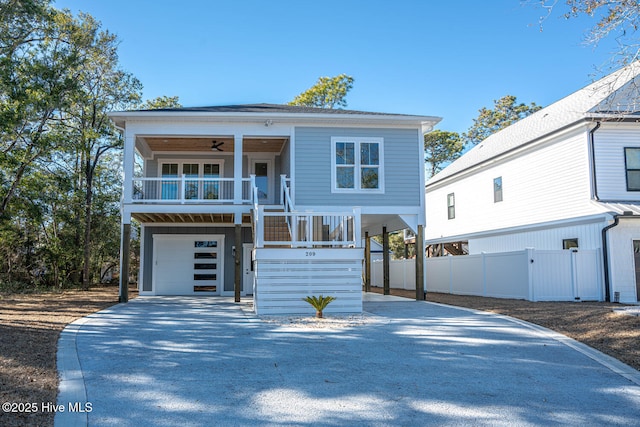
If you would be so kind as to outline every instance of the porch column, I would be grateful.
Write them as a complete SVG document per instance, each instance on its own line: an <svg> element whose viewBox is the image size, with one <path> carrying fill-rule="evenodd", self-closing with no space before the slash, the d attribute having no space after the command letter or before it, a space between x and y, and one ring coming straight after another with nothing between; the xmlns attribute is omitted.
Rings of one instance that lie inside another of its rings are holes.
<svg viewBox="0 0 640 427"><path fill-rule="evenodd" d="M235 134L234 137L234 204L242 204L243 186L242 179L243 175L242 166L243 162L242 161L243 145L242 147L243 138L243 134Z"/></svg>
<svg viewBox="0 0 640 427"><path fill-rule="evenodd" d="M123 181L123 199L124 203L131 203L133 192L134 162L135 163L135 135L128 135L129 131L124 131L124 138L123 161L123 170L124 174Z"/></svg>
<svg viewBox="0 0 640 427"><path fill-rule="evenodd" d="M389 234L386 227L387 226L383 226L383 295L390 295L390 277L389 273L390 269L389 248Z"/></svg>
<svg viewBox="0 0 640 427"><path fill-rule="evenodd" d="M129 214L123 212L122 220L121 235L120 264L119 291L119 302L124 303L128 302L128 289L130 250L131 226L130 222L131 218Z"/></svg>
<svg viewBox="0 0 640 427"><path fill-rule="evenodd" d="M241 262L243 249L242 242L242 236L241 223L236 222L235 227L235 266L234 289L234 298L235 302L240 302L241 294L242 281L242 277ZM238 215L241 221L242 215Z"/></svg>
<svg viewBox="0 0 640 427"><path fill-rule="evenodd" d="M425 292L424 269L425 256L424 251L424 225L418 225L415 237L415 258L416 290L416 300L419 301L425 300Z"/></svg>
<svg viewBox="0 0 640 427"><path fill-rule="evenodd" d="M365 233L365 292L370 292L371 280L371 257L370 236L367 230Z"/></svg>

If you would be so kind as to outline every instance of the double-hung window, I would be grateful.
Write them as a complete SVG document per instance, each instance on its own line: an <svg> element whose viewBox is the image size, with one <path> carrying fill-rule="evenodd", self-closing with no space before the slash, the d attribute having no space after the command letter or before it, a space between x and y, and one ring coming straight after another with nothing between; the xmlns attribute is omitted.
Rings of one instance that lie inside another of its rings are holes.
<svg viewBox="0 0 640 427"><path fill-rule="evenodd" d="M627 187L627 191L640 191L640 148L624 148L625 157L626 179Z"/></svg>
<svg viewBox="0 0 640 427"><path fill-rule="evenodd" d="M450 192L447 196L447 213L448 219L455 219L455 194Z"/></svg>
<svg viewBox="0 0 640 427"><path fill-rule="evenodd" d="M503 191L502 182L502 178L501 176L499 177L494 179L493 181L494 203L502 202L503 200Z"/></svg>
<svg viewBox="0 0 640 427"><path fill-rule="evenodd" d="M383 161L382 157L383 149L383 138L333 137L332 142L332 192L383 192Z"/></svg>

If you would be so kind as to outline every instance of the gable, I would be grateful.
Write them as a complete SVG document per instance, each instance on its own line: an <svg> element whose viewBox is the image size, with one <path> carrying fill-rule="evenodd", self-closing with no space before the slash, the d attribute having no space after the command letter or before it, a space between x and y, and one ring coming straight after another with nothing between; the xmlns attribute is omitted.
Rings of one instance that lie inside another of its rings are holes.
<svg viewBox="0 0 640 427"><path fill-rule="evenodd" d="M638 99L640 79L640 60L627 66L546 107L502 130L488 137L427 182L428 186L475 166L574 125L582 121L597 120L615 112L618 120L621 112L624 116L635 115L638 110L635 99Z"/></svg>

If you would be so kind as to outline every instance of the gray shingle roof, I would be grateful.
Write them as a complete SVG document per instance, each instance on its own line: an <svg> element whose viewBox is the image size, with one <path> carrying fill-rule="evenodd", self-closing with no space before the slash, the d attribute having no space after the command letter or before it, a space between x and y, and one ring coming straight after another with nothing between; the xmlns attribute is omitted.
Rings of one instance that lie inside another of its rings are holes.
<svg viewBox="0 0 640 427"><path fill-rule="evenodd" d="M610 74L537 112L492 135L470 150L427 182L428 186L531 142L583 120L602 118L604 115L616 113L617 117L635 115L640 112L640 60Z"/></svg>
<svg viewBox="0 0 640 427"><path fill-rule="evenodd" d="M142 112L146 111L161 112L199 112L222 113L263 113L267 114L274 113L301 114L329 114L352 115L369 115L392 116L417 117L421 116L402 114L396 114L376 112L369 112L353 110L334 109L300 106L295 106L283 104L273 104L262 103L258 104L249 104L216 106L171 108L148 110L135 110Z"/></svg>

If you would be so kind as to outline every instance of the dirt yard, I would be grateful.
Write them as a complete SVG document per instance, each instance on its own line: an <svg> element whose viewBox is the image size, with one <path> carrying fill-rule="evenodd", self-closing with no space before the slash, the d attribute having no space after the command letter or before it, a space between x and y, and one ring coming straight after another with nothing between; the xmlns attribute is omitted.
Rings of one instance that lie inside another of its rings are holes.
<svg viewBox="0 0 640 427"><path fill-rule="evenodd" d="M18 404L35 403L37 407L46 402L56 403L58 380L56 366L56 344L60 331L69 323L76 319L115 304L118 298L118 287L105 287L85 291L31 295L0 295L0 403L11 402ZM431 301L489 311L516 317L557 331L600 350L640 370L640 317L615 314L611 310L621 305L605 303L534 303L518 300L508 300L429 293L427 299ZM0 412L0 426L53 426L53 413L36 411L32 413L18 412ZM414 298L415 292L394 290L391 294ZM130 292L132 298L136 293ZM374 290L383 293L379 288Z"/></svg>
<svg viewBox="0 0 640 427"><path fill-rule="evenodd" d="M112 286L92 289L88 291L66 291L62 293L53 293L29 295L0 295L0 403L28 404L28 407L11 409L26 409L32 412L4 412L0 412L0 426L52 426L54 414L50 412L42 412L42 403L56 403L58 380L56 365L56 348L59 335L67 324L77 319L115 304L118 300L118 288Z"/></svg>

